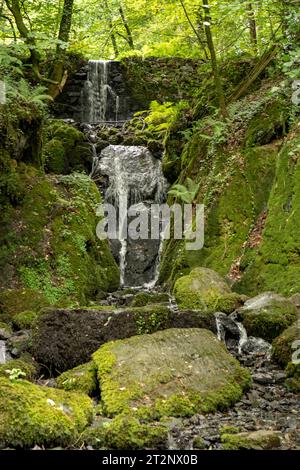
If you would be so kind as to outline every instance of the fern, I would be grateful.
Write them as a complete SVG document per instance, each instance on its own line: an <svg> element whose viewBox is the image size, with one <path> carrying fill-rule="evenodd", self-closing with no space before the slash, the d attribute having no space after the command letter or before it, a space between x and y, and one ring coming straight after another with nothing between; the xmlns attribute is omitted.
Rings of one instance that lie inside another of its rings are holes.
<svg viewBox="0 0 300 470"><path fill-rule="evenodd" d="M175 197L175 198L180 200L185 203L190 204L192 204L195 200L199 190L200 185L199 183L195 183L191 178L187 178L187 186L181 185L182 184L177 184L173 185L171 189L168 193L168 195Z"/></svg>

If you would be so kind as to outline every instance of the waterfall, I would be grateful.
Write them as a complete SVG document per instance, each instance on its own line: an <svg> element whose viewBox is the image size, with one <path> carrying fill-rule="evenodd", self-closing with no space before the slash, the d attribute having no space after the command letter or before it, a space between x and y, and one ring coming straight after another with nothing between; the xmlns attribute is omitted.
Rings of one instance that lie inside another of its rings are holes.
<svg viewBox="0 0 300 470"><path fill-rule="evenodd" d="M127 209L132 209L145 216L149 222L151 204L161 204L165 199L167 188L167 183L163 175L161 162L152 156L146 147L138 146L132 146L110 145L101 152L98 165L99 173L108 177L109 181L105 193L105 201L112 204L117 210L119 219L118 230L118 237L119 245L118 250L121 275L120 281L122 285L137 286L146 285L154 281L157 273L157 261L161 244L160 238L156 240L150 239L150 231L148 239L141 238L136 241L127 236L127 222L129 221Z"/></svg>
<svg viewBox="0 0 300 470"><path fill-rule="evenodd" d="M82 111L82 122L95 123L105 122L109 120L108 111L109 97L113 98L115 113L115 122L117 122L118 118L120 102L119 97L110 85L109 82L109 72L111 61L95 60L90 60L88 64L88 70L87 81L86 81L81 95Z"/></svg>

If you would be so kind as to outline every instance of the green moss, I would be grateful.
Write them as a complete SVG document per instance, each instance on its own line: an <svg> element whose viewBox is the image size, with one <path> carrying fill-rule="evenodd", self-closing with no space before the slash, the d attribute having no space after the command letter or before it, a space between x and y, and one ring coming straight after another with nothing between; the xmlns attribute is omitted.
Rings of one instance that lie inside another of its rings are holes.
<svg viewBox="0 0 300 470"><path fill-rule="evenodd" d="M135 307L141 307L145 306L149 304L168 303L169 299L169 295L166 293L150 293L143 292L136 294L133 299L130 303L130 306Z"/></svg>
<svg viewBox="0 0 300 470"><path fill-rule="evenodd" d="M57 377L56 381L58 388L64 389L66 391L75 391L82 392L90 396L94 396L98 393L97 370L95 363L92 361L88 363L77 367L64 373Z"/></svg>
<svg viewBox="0 0 300 470"><path fill-rule="evenodd" d="M12 381L0 377L0 410L1 414L0 427L0 447L14 447L29 448L35 445L53 447L57 445L66 446L74 442L77 436L90 424L93 414L92 401L84 395L37 386L26 381Z"/></svg>
<svg viewBox="0 0 300 470"><path fill-rule="evenodd" d="M85 171L86 165L90 164L91 158L90 150L84 141L85 139L83 134L74 127L60 120L48 120L43 132L44 134L43 158L45 162L45 168L47 172L58 174L65 174L71 171Z"/></svg>
<svg viewBox="0 0 300 470"><path fill-rule="evenodd" d="M28 180L26 195L20 208L13 210L6 224L4 239L0 239L7 248L0 254L0 265L3 269L0 278L4 285L22 285L34 293L33 297L42 294L46 299L45 304L70 305L80 303L84 304L99 291L104 292L117 289L119 285L119 270L111 253L107 239L102 241L97 238L96 231L97 221L95 211L97 204L101 201L97 186L84 174L74 174L67 176L36 176ZM16 309L15 313L29 310L38 311L28 298L29 302ZM17 306L21 299L16 298L11 307ZM5 268L9 263L11 267L8 277ZM1 298L5 294L0 294L0 308L3 312ZM19 230L14 229L17 223Z"/></svg>
<svg viewBox="0 0 300 470"><path fill-rule="evenodd" d="M272 431L268 431L260 430L262 431L250 432L246 432L235 434L224 434L220 437L223 444L222 448L225 450L239 450L243 449L254 450L268 450L280 447L281 443L279 433Z"/></svg>
<svg viewBox="0 0 300 470"><path fill-rule="evenodd" d="M137 334L141 335L142 334L153 333L163 328L167 324L170 317L170 311L167 306L159 305L151 305L143 307L136 307L134 310L134 315L135 321L137 328Z"/></svg>
<svg viewBox="0 0 300 470"><path fill-rule="evenodd" d="M30 329L34 327L36 322L37 321L39 317L38 313L31 311L25 311L14 315L13 320L13 324L19 329Z"/></svg>
<svg viewBox="0 0 300 470"><path fill-rule="evenodd" d="M285 382L285 385L290 391L298 393L300 392L300 364L292 363L294 362L289 362L285 370L287 378Z"/></svg>
<svg viewBox="0 0 300 470"><path fill-rule="evenodd" d="M12 334L12 329L10 325L6 323L2 322L0 322L0 331L1 329L3 330L9 334Z"/></svg>
<svg viewBox="0 0 300 470"><path fill-rule="evenodd" d="M5 290L0 293L0 318L9 320L15 315L22 312L27 311L38 311L42 308L48 306L49 304L43 293L35 290L25 288L23 289L17 289Z"/></svg>
<svg viewBox="0 0 300 470"><path fill-rule="evenodd" d="M10 375L10 371L14 369L18 369L25 373L26 374L25 378L29 381L33 381L36 377L37 374L36 365L31 361L28 362L21 359L14 359L2 365L0 365L0 377L4 377L8 378Z"/></svg>
<svg viewBox="0 0 300 470"><path fill-rule="evenodd" d="M261 108L255 117L248 123L245 139L245 146L248 147L267 144L272 140L285 134L286 130L286 126L288 119L288 108L283 100L277 99L278 100L271 101L266 104L262 110Z"/></svg>
<svg viewBox="0 0 300 470"><path fill-rule="evenodd" d="M241 295L231 292L229 287L221 277L213 271L206 268L196 268L189 273L189 275L177 279L174 288L174 294L179 307L182 309L187 309L198 310L206 312L211 312L222 311L226 313L230 313L236 309L241 303Z"/></svg>
<svg viewBox="0 0 300 470"><path fill-rule="evenodd" d="M159 423L146 424L142 424L138 419L133 416L125 415L119 415L110 422L106 422L101 426L88 428L83 434L81 439L85 445L92 445L94 449L138 450L139 449L157 449L166 445L168 431L166 427Z"/></svg>
<svg viewBox="0 0 300 470"><path fill-rule="evenodd" d="M300 139L298 128L290 133L278 155L276 169L276 176L268 204L268 215L262 237L262 242L258 248L253 250L248 250L246 259L243 263L243 277L236 287L240 291L250 294L255 294L261 291L271 290L289 296L300 291L300 259L299 255L300 235L300 161L299 157Z"/></svg>
<svg viewBox="0 0 300 470"><path fill-rule="evenodd" d="M292 355L295 350L293 349L293 345L296 341L300 341L300 319L294 323L286 329L273 341L272 346L272 358L282 366L286 366L291 361Z"/></svg>
<svg viewBox="0 0 300 470"><path fill-rule="evenodd" d="M206 448L207 447L205 443L203 438L201 436L197 436L193 441L193 448L196 449L202 450Z"/></svg>
<svg viewBox="0 0 300 470"><path fill-rule="evenodd" d="M221 427L219 431L221 435L222 434L236 434L240 432L240 429L238 427L227 425L225 425Z"/></svg>

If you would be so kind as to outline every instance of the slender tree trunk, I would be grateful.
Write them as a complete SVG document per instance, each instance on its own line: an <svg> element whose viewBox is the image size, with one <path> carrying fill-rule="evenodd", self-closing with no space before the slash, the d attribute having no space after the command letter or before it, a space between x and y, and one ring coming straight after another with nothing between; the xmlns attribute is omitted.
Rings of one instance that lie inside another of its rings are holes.
<svg viewBox="0 0 300 470"><path fill-rule="evenodd" d="M202 0L204 9L204 23L207 42L210 55L211 62L215 85L216 92L218 100L221 113L224 118L228 116L222 84L218 66L216 53L212 34L211 29L211 21L210 8L208 0Z"/></svg>
<svg viewBox="0 0 300 470"><path fill-rule="evenodd" d="M255 13L253 9L253 6L251 2L247 2L246 6L248 13L248 21L249 25L250 39L253 51L257 54L258 50L257 26L256 23Z"/></svg>
<svg viewBox="0 0 300 470"><path fill-rule="evenodd" d="M61 43L57 43L55 58L54 64L50 73L50 78L52 82L56 82L57 85L51 84L48 89L49 94L54 98L60 93L66 81L67 77L67 72L64 67L65 65L65 60L66 52L64 47L62 47ZM71 28L73 11L74 0L64 0L63 11L59 29L58 40L64 43L68 43Z"/></svg>
<svg viewBox="0 0 300 470"><path fill-rule="evenodd" d="M115 56L116 58L119 54L119 51L115 33L114 32L114 28L115 30L112 20L112 14L108 4L107 0L105 0L104 3L104 5L107 11L108 17L108 22L110 30L110 37L112 44Z"/></svg>
<svg viewBox="0 0 300 470"><path fill-rule="evenodd" d="M199 21L197 26L198 28L198 30L197 30L192 21L189 15L184 2L183 0L180 0L180 2L186 18L191 28L195 34L199 43L200 47L204 54L206 59L208 59L208 55L207 53L205 41L202 39L201 34L200 25L200 21ZM199 13L199 20L201 19L201 15Z"/></svg>
<svg viewBox="0 0 300 470"><path fill-rule="evenodd" d="M135 49L132 35L127 19L126 19L124 11L121 5L119 6L119 10L123 25L125 29L127 38L127 41L130 47L130 49L134 50Z"/></svg>

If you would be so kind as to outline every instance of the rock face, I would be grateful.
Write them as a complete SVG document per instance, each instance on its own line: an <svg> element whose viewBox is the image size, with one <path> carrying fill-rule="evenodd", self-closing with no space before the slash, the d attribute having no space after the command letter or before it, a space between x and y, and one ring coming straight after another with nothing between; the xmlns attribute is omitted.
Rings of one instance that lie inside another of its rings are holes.
<svg viewBox="0 0 300 470"><path fill-rule="evenodd" d="M172 329L164 331L109 343L102 346L93 356L98 369L98 378L101 390L102 409L107 416L112 417L122 413L132 413L136 412L139 417L190 416L198 412L208 412L221 408L225 408L236 402L241 396L244 390L249 384L249 375L229 353L212 333L206 330L198 329Z"/></svg>
<svg viewBox="0 0 300 470"><path fill-rule="evenodd" d="M33 339L33 353L37 360L55 373L60 373L88 361L91 354L97 350L101 345L111 340L122 339L139 334L150 333L160 330L171 328L208 328L215 331L215 321L213 315L205 315L200 312L193 311L175 312L163 305L153 305L137 308L127 308L120 310L110 309L104 306L104 310L90 309L46 309L39 319Z"/></svg>
<svg viewBox="0 0 300 470"><path fill-rule="evenodd" d="M246 329L248 334L253 336L260 337L270 342L275 338L297 319L298 313L297 308L285 298L273 293L267 292L247 301L243 307L238 310L237 315L237 319L242 322Z"/></svg>
<svg viewBox="0 0 300 470"><path fill-rule="evenodd" d="M190 274L182 277L177 280L174 287L174 294L177 302L180 308L191 309L198 309L204 311L211 312L222 311L220 312L230 313L236 308L241 305L241 296L235 293L231 292L230 288L219 274L210 269L204 268L195 268Z"/></svg>
<svg viewBox="0 0 300 470"><path fill-rule="evenodd" d="M29 448L35 445L44 445L48 447L61 446L66 446L72 443L78 435L91 422L93 414L92 400L82 394L68 393L61 390L55 390L34 385L26 381L11 381L5 378L0 378L0 448L10 447L23 448Z"/></svg>

